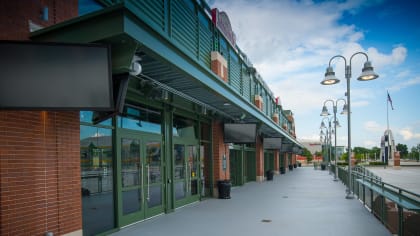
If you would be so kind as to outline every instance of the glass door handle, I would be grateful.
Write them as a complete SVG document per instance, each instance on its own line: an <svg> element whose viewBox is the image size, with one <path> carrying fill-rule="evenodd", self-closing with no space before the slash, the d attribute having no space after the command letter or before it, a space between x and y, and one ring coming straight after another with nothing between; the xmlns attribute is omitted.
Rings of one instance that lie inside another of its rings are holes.
<svg viewBox="0 0 420 236"><path fill-rule="evenodd" d="M140 186L144 185L143 184L144 173L143 166L140 166L141 177ZM144 195L142 194L139 195L143 197L141 199L142 204L144 205L144 197L141 195Z"/></svg>
<svg viewBox="0 0 420 236"><path fill-rule="evenodd" d="M185 190L186 188L186 193L188 193L189 189L188 190L188 185L189 179L188 181L189 176L188 171L188 166L186 162L185 165L185 171L186 179L185 178L186 182Z"/></svg>
<svg viewBox="0 0 420 236"><path fill-rule="evenodd" d="M148 188L147 195L147 201L150 201L150 165L147 165L147 190Z"/></svg>

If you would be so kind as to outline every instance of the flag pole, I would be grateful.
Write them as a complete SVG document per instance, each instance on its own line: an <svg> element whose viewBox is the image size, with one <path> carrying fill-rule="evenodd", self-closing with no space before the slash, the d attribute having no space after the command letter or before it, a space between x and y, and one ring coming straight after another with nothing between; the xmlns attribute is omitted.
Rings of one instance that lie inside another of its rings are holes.
<svg viewBox="0 0 420 236"><path fill-rule="evenodd" d="M384 168L386 168L387 163L388 165L389 156L389 105L388 90L387 92L387 96L386 100L387 108L387 128L385 136L386 134L388 137L386 140L386 152L387 150L385 161L384 159L385 163Z"/></svg>
<svg viewBox="0 0 420 236"><path fill-rule="evenodd" d="M389 94L387 90L387 102L386 100L387 108L387 130L389 130Z"/></svg>

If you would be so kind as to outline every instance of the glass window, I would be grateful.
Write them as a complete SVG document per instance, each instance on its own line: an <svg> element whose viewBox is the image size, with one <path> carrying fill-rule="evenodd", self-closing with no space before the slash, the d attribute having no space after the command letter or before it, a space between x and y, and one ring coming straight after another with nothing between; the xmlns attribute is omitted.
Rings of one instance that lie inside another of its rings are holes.
<svg viewBox="0 0 420 236"><path fill-rule="evenodd" d="M138 186L141 184L141 170L142 166L140 152L140 141L136 139L130 139L123 138L121 141L121 171L122 185L123 187Z"/></svg>
<svg viewBox="0 0 420 236"><path fill-rule="evenodd" d="M93 124L93 117L98 116L101 114L97 112L87 111L80 111L80 121L86 123ZM109 118L99 123L99 125L107 126L111 126L112 124L112 118Z"/></svg>
<svg viewBox="0 0 420 236"><path fill-rule="evenodd" d="M103 7L103 6L96 1L94 0L78 0L78 6L79 16L81 16L92 12L97 11L104 8Z"/></svg>
<svg viewBox="0 0 420 236"><path fill-rule="evenodd" d="M126 190L122 191L122 202L123 214L125 215L136 212L142 209L140 204L142 201L142 191L141 187L136 189Z"/></svg>
<svg viewBox="0 0 420 236"><path fill-rule="evenodd" d="M173 124L173 136L191 139L197 139L196 135L197 123L193 120L174 115Z"/></svg>
<svg viewBox="0 0 420 236"><path fill-rule="evenodd" d="M146 108L136 108L126 107L123 116L118 116L118 127L128 129L146 132L160 134L162 133L161 122L162 124L162 118L161 113L162 112Z"/></svg>
<svg viewBox="0 0 420 236"><path fill-rule="evenodd" d="M157 206L162 205L162 189L160 185L156 185L154 186L150 186L149 190L150 192L150 199L148 202L148 206L149 208Z"/></svg>
<svg viewBox="0 0 420 236"><path fill-rule="evenodd" d="M175 158L174 177L176 179L181 179L185 178L184 170L185 154L185 147L184 145L176 144L174 146L174 160Z"/></svg>
<svg viewBox="0 0 420 236"><path fill-rule="evenodd" d="M110 129L80 125L80 139L81 181L83 231L87 235L92 235L109 230L114 228L114 224L113 173L113 159L112 130Z"/></svg>
<svg viewBox="0 0 420 236"><path fill-rule="evenodd" d="M146 158L150 173L149 172L150 178L150 182L151 184L158 183L162 182L161 167L162 166L161 161L161 143L159 142L148 142L146 145Z"/></svg>

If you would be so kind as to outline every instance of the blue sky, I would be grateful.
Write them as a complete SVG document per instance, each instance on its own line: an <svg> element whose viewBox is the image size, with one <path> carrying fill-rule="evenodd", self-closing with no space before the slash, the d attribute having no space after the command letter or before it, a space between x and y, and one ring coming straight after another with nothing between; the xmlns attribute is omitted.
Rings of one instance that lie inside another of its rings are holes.
<svg viewBox="0 0 420 236"><path fill-rule="evenodd" d="M218 0L207 1L211 7L227 12L237 39L238 45L248 56L276 96L279 96L284 109L292 110L295 118L297 139L302 140L319 140L319 128L322 118L320 114L324 100L345 98L346 82L344 76L344 61L339 59L333 60L332 65L337 76L341 81L338 85L324 86L320 84L331 57L339 54L349 59L352 54L359 51L366 52L380 78L362 83L356 79L360 75L365 58L359 55L352 59L351 98L352 120L352 146L368 147L380 146L380 139L387 126L387 91L389 91L395 110L389 109L389 121L396 143L406 144L410 148L420 143L420 71L420 16L420 3L413 1L382 0L368 1L357 0L349 1L236 0L232 1ZM337 144L347 146L347 117L337 114L342 127L337 130ZM332 103L327 103L328 110L332 113ZM338 112L343 108L339 103Z"/></svg>

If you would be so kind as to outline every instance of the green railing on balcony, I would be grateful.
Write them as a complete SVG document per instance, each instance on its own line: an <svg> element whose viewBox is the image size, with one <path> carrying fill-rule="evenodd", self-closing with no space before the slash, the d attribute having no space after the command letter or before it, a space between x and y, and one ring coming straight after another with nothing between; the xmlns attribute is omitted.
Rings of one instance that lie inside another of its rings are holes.
<svg viewBox="0 0 420 236"><path fill-rule="evenodd" d="M351 180L353 184L353 192L358 198L372 213L379 220L387 227L392 234L396 234L400 236L419 235L420 229L420 195L387 183L383 182L380 177L376 176L364 168L357 166L351 170L353 170ZM339 167L338 172L339 179L347 186L349 182L347 167Z"/></svg>
<svg viewBox="0 0 420 236"><path fill-rule="evenodd" d="M226 59L228 68L228 83L233 91L240 95L249 103L254 104L254 99L255 95L261 95L264 101L264 105L262 111L265 115L271 118L274 113L279 114L279 121L278 125L290 133L292 126L282 111L280 106L276 104L276 100L272 92L262 79L260 75L256 72L248 58L236 45L232 45L223 34L213 23L211 17L211 10L204 0L102 0L101 2L109 6L117 4L123 4L139 18L157 32L170 41L200 65L209 69L211 68L211 51L218 51Z"/></svg>

